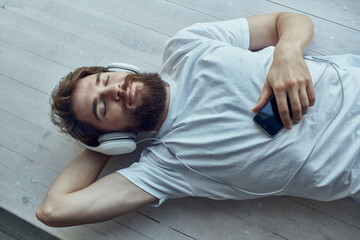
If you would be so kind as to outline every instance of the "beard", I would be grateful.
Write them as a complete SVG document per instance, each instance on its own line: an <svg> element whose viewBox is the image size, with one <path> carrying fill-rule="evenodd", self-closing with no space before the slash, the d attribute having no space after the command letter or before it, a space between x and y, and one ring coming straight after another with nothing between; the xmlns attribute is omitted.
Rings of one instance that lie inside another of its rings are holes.
<svg viewBox="0 0 360 240"><path fill-rule="evenodd" d="M136 82L142 83L141 87L136 89L137 95L141 97L141 101L137 106L133 107L129 107L128 99L124 96L120 96L123 100L123 110L127 113L129 126L129 130L136 132L140 132L151 131L155 129L164 113L165 109L166 102L167 96L166 88L166 83L161 80L160 76L156 73L142 73L140 74L128 74L125 79L125 82L122 87L124 91L128 88L129 84Z"/></svg>

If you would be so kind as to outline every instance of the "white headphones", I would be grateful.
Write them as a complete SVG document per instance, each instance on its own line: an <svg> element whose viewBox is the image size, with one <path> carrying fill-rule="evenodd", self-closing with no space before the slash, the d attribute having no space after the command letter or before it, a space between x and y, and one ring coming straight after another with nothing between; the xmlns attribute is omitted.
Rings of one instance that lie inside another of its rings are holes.
<svg viewBox="0 0 360 240"><path fill-rule="evenodd" d="M133 132L113 132L102 135L98 139L99 145L94 147L86 144L79 141L83 146L91 150L109 155L116 155L130 153L136 149L136 134ZM140 69L133 65L122 63L112 63L107 66L107 70L114 72L141 73Z"/></svg>

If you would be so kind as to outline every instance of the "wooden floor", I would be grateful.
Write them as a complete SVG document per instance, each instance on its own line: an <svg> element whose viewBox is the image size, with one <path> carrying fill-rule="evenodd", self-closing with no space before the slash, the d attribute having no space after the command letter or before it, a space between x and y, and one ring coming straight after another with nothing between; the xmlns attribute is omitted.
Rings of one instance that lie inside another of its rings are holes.
<svg viewBox="0 0 360 240"><path fill-rule="evenodd" d="M64 74L77 67L85 65L105 65L114 61L132 63L146 71L159 71L164 44L175 32L193 23L229 19L279 11L301 12L310 16L315 25L315 39L306 53L322 55L352 53L360 54L360 0L276 0L272 1L260 0L253 1L243 0L224 1L220 0L81 0L74 1L68 0L0 0L0 201L1 207L44 230L62 239L229 239L360 239L360 205L349 199L332 202L320 202L290 197L273 197L247 201L216 201L200 198L188 198L168 201L159 208L145 207L127 215L104 223L59 229L46 227L36 220L35 212L55 178L82 149L72 139L59 133L49 120L49 96L52 89ZM103 175L129 165L138 156L138 152L124 158L115 157L103 172Z"/></svg>

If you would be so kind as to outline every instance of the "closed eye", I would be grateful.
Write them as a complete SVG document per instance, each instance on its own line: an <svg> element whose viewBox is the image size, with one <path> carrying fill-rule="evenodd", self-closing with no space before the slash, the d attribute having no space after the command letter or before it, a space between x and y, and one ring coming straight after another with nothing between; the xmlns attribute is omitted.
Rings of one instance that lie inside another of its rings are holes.
<svg viewBox="0 0 360 240"><path fill-rule="evenodd" d="M107 105L105 100L102 101L104 106L103 112L103 116L105 116L107 112Z"/></svg>
<svg viewBox="0 0 360 240"><path fill-rule="evenodd" d="M110 75L108 75L108 77L106 81L104 86L108 86L107 85L109 81Z"/></svg>

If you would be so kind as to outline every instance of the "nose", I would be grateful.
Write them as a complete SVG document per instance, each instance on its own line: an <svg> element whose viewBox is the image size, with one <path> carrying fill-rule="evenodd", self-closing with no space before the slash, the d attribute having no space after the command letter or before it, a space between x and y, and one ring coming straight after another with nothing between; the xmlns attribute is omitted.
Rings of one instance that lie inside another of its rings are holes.
<svg viewBox="0 0 360 240"><path fill-rule="evenodd" d="M121 85L119 84L115 84L114 87L113 99L116 101L119 101L120 99L120 95L122 90L121 89Z"/></svg>
<svg viewBox="0 0 360 240"><path fill-rule="evenodd" d="M121 97L121 92L123 91L120 84L113 84L115 85L107 86L103 91L103 95L107 97L107 98L111 98L115 101L119 101Z"/></svg>

